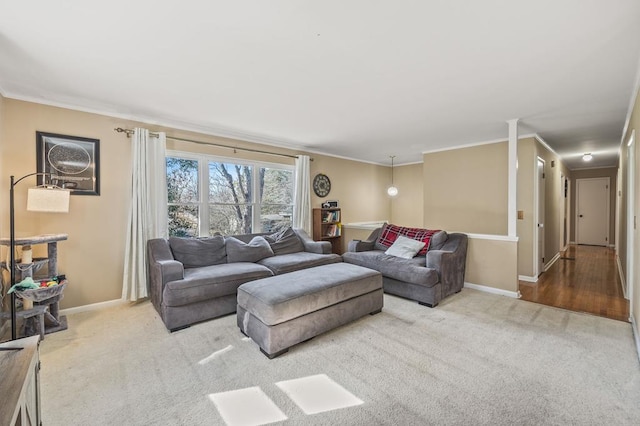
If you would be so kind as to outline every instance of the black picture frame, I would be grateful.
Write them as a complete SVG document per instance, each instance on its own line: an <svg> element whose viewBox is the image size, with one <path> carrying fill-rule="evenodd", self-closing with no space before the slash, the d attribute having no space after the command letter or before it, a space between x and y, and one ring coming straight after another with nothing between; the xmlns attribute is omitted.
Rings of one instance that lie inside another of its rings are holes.
<svg viewBox="0 0 640 426"><path fill-rule="evenodd" d="M37 172L46 174L38 177L38 181L40 185L50 184L71 190L71 195L100 195L99 162L99 139L80 137L37 131L36 140Z"/></svg>

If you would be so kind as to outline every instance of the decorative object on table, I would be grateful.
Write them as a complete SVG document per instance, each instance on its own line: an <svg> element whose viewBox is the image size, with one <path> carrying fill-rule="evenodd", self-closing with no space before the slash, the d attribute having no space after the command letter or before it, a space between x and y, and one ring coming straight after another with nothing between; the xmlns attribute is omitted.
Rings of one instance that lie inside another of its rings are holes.
<svg viewBox="0 0 640 426"><path fill-rule="evenodd" d="M387 190L388 195L392 197L396 196L398 193L398 189L394 185L394 177L393 173L394 169L394 160L395 156L390 156L391 160L391 185Z"/></svg>
<svg viewBox="0 0 640 426"><path fill-rule="evenodd" d="M314 191L317 196L322 198L327 196L331 189L331 183L329 178L324 174L317 174L313 180L313 187Z"/></svg>
<svg viewBox="0 0 640 426"><path fill-rule="evenodd" d="M38 182L42 185L53 184L62 188L70 189L74 195L100 195L99 164L99 140L95 139L49 133L37 131L36 139L37 169L40 173Z"/></svg>
<svg viewBox="0 0 640 426"><path fill-rule="evenodd" d="M30 188L27 195L27 210L41 212L68 212L69 206L69 190L53 186L43 187ZM16 265L15 252L16 248L15 225L15 205L14 198L15 186L24 179L31 176L39 176L44 173L35 172L23 176L16 180L14 175L10 175L10 233L9 250L10 258L8 268L10 271L10 286L16 283ZM16 295L12 292L10 301L11 309L11 322L12 340L16 340Z"/></svg>

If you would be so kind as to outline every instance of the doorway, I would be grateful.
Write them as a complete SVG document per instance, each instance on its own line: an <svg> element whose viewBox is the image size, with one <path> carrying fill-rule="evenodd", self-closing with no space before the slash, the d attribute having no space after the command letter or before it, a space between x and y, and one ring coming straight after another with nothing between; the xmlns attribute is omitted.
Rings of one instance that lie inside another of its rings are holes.
<svg viewBox="0 0 640 426"><path fill-rule="evenodd" d="M576 240L577 244L606 246L609 244L609 212L610 180L609 176L604 178L577 179L576 182L577 191L576 196Z"/></svg>

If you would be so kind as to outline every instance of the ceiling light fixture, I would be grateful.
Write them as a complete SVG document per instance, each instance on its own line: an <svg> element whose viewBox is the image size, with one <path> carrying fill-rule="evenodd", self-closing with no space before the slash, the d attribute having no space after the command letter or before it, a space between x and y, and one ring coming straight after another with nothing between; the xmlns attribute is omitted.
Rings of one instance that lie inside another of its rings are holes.
<svg viewBox="0 0 640 426"><path fill-rule="evenodd" d="M398 189L394 185L393 180L393 176L394 160L395 156L390 156L391 160L391 185L387 190L388 195L392 197L396 196L398 193Z"/></svg>
<svg viewBox="0 0 640 426"><path fill-rule="evenodd" d="M587 161L587 162L592 160L593 158L592 154L590 153L585 153L582 158L583 158L583 161Z"/></svg>

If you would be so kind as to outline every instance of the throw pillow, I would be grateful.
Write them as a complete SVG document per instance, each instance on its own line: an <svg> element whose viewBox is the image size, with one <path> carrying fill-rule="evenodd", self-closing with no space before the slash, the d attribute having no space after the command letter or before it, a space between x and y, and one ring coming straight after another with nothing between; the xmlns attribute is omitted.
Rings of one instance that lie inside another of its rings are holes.
<svg viewBox="0 0 640 426"><path fill-rule="evenodd" d="M304 245L292 228L287 228L273 234L265 236L264 237L268 242L275 255L279 255L295 253L304 251Z"/></svg>
<svg viewBox="0 0 640 426"><path fill-rule="evenodd" d="M236 238L232 237L226 237L226 243L227 259L228 263L241 262L256 262L264 258L274 256L274 254L268 242L262 236L255 236L248 244Z"/></svg>
<svg viewBox="0 0 640 426"><path fill-rule="evenodd" d="M390 248L385 251L385 254L389 255L403 258L410 259L417 255L418 252L425 246L424 242L411 239L400 235L396 239Z"/></svg>
<svg viewBox="0 0 640 426"><path fill-rule="evenodd" d="M431 230L419 228L415 228L403 227L391 224L384 224L381 230L378 238L376 242L375 247L380 250L385 250L390 247L400 235L404 236L411 239L424 242L425 244L418 254L424 256L430 247L430 241L433 235L440 231L438 230Z"/></svg>
<svg viewBox="0 0 640 426"><path fill-rule="evenodd" d="M169 243L175 259L183 264L185 268L189 268L206 266L227 263L224 237L220 236L215 236L208 238L192 238L170 237Z"/></svg>

